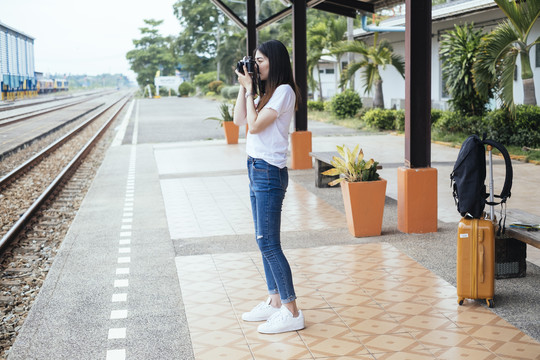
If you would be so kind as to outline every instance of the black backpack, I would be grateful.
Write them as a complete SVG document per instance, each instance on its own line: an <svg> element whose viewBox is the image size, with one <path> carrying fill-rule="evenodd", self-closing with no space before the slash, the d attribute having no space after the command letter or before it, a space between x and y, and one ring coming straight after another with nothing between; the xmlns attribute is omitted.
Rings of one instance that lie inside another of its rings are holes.
<svg viewBox="0 0 540 360"><path fill-rule="evenodd" d="M464 217L481 218L486 204L491 205L505 204L507 199L511 196L511 191L513 174L511 160L505 147L499 143L495 141L487 139L481 139L476 135L470 135L464 142L461 148L452 172L450 176L454 199L459 213ZM506 173L505 180L502 191L499 195L493 194L501 200L498 202L490 202L486 200L489 195L486 191L485 181L486 175L486 153L485 145L490 145L499 150L504 157L506 168Z"/></svg>

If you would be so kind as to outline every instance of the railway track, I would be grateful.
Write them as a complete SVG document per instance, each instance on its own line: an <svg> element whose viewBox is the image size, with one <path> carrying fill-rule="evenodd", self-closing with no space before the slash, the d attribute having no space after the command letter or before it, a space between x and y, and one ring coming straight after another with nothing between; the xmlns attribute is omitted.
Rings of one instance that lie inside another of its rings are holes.
<svg viewBox="0 0 540 360"><path fill-rule="evenodd" d="M21 114L14 115L4 118L0 120L0 127L7 126L32 118L36 116L45 114L80 104L92 99L93 99L98 97L102 95L95 95L91 97L86 99L80 99L67 103L41 109L29 111L25 113Z"/></svg>
<svg viewBox="0 0 540 360"><path fill-rule="evenodd" d="M101 162L103 155L112 135L103 136L129 100L129 97L123 97L87 120L0 179L0 272L2 276L0 282L0 317L2 321L0 327L0 358L5 358L37 295L52 263L55 255Z"/></svg>

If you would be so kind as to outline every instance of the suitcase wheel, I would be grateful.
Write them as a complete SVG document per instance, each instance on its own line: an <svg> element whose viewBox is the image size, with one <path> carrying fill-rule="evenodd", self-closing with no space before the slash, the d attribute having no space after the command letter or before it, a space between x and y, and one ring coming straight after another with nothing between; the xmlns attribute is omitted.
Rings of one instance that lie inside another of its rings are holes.
<svg viewBox="0 0 540 360"><path fill-rule="evenodd" d="M494 304L493 299L486 299L486 302L489 308L493 308L494 306Z"/></svg>
<svg viewBox="0 0 540 360"><path fill-rule="evenodd" d="M460 306L463 305L464 301L464 298L458 298L458 303Z"/></svg>

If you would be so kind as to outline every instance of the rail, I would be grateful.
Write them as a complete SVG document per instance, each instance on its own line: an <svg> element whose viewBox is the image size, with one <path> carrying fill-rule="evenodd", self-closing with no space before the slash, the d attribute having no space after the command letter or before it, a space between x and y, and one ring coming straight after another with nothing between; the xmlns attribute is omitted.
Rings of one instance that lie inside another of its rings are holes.
<svg viewBox="0 0 540 360"><path fill-rule="evenodd" d="M129 100L130 96L125 96L109 106L109 107L85 122L68 134L63 137L17 168L0 180L0 189L3 188L23 174L49 154L72 138L87 126L100 116L120 102L123 102L119 108L113 113L96 133L64 168L41 194L20 217L16 222L0 240L0 252L7 245L12 242L41 206L55 191L63 182L77 167L88 153L109 127L112 122L124 107Z"/></svg>

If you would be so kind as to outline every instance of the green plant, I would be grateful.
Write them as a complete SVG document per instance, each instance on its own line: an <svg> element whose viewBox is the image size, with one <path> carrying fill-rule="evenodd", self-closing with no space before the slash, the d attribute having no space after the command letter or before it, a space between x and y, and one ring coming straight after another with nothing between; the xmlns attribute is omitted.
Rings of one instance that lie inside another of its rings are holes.
<svg viewBox="0 0 540 360"><path fill-rule="evenodd" d="M331 187L343 181L351 182L372 181L379 180L379 175L377 172L377 167L378 163L372 159L366 162L364 159L363 151L356 145L353 151L352 151L344 145L342 146L337 146L337 151L341 157L334 156L331 162L333 168L322 173L324 175L334 176L339 175L341 177L329 183Z"/></svg>
<svg viewBox="0 0 540 360"><path fill-rule="evenodd" d="M193 84L203 93L210 91L209 86L209 84L216 80L217 75L217 71L213 71L213 72L202 73L195 76L193 80Z"/></svg>
<svg viewBox="0 0 540 360"><path fill-rule="evenodd" d="M444 112L443 110L435 109L431 109L431 125L436 124L441 117Z"/></svg>
<svg viewBox="0 0 540 360"><path fill-rule="evenodd" d="M405 129L405 110L392 110L394 111L395 121L395 129L398 131L404 131Z"/></svg>
<svg viewBox="0 0 540 360"><path fill-rule="evenodd" d="M524 98L523 104L536 105L535 85L530 60L530 50L539 43L537 38L533 40L528 39L540 14L540 1L522 1L494 0L508 19L498 25L491 33L484 37L478 54L477 61L474 65L474 78L477 90L482 94L491 95L494 88L504 105L513 112L515 108L513 90L514 92L514 77L518 55L521 63L520 67Z"/></svg>
<svg viewBox="0 0 540 360"><path fill-rule="evenodd" d="M225 102L221 104L219 108L221 117L208 117L204 119L207 120L215 120L219 122L221 127L222 125L223 127L223 122L229 122L233 121L233 114L232 114L230 105Z"/></svg>
<svg viewBox="0 0 540 360"><path fill-rule="evenodd" d="M307 104L308 110L319 111L324 111L324 102L322 101L317 101L309 100Z"/></svg>
<svg viewBox="0 0 540 360"><path fill-rule="evenodd" d="M236 99L238 95L239 90L239 86L224 86L221 90L221 94L224 98L229 99Z"/></svg>
<svg viewBox="0 0 540 360"><path fill-rule="evenodd" d="M382 78L380 74L380 70L384 70L386 66L391 65L404 77L405 67L405 62L401 55L394 54L392 45L386 40L378 41L378 33L376 32L373 38L373 45L369 48L363 41L342 41L338 43L332 48L331 52L336 55L343 54L348 52L360 54L363 59L351 62L343 74L343 80L341 85L352 78L355 72L362 69L362 78L364 85L365 93L371 93L374 89L373 103L373 107L384 108L384 101L382 85Z"/></svg>
<svg viewBox="0 0 540 360"><path fill-rule="evenodd" d="M364 113L363 119L366 123L369 126L383 130L390 130L395 129L395 111L387 109L374 108Z"/></svg>
<svg viewBox="0 0 540 360"><path fill-rule="evenodd" d="M178 92L180 96L188 96L194 89L192 85L188 82L183 82L179 85L178 90Z"/></svg>
<svg viewBox="0 0 540 360"><path fill-rule="evenodd" d="M359 94L349 88L341 93L336 95L332 98L331 105L331 110L333 114L339 118L353 117L362 106L362 104Z"/></svg>
<svg viewBox="0 0 540 360"><path fill-rule="evenodd" d="M488 96L481 95L476 91L473 80L473 66L476 60L476 55L481 43L482 31L474 28L474 24L465 24L462 26L455 25L454 29L442 35L439 53L442 64L441 67L442 74L446 87L451 98L449 102L454 110L466 115L482 115L485 111L486 105L488 101Z"/></svg>
<svg viewBox="0 0 540 360"><path fill-rule="evenodd" d="M218 80L214 81L213 81L208 84L208 90L217 93L215 94L219 94L222 87L223 87L223 82ZM220 87L221 85L221 88Z"/></svg>

